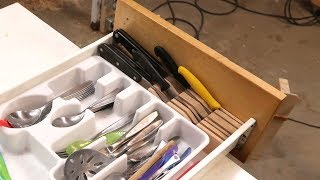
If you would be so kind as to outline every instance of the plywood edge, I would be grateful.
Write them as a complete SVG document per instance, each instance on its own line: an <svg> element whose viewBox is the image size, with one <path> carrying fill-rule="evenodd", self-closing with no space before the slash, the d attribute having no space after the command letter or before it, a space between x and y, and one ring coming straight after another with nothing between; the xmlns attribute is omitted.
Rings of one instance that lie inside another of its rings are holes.
<svg viewBox="0 0 320 180"><path fill-rule="evenodd" d="M132 8L136 9L138 13L142 13L149 17L152 21L157 22L159 26L161 26L169 31L173 34L177 35L177 38L180 38L196 48L209 55L216 60L233 71L240 75L244 77L260 88L268 92L280 100L282 100L285 98L285 94L280 91L259 78L248 71L244 69L216 51L204 44L194 38L175 26L169 23L165 20L159 16L155 16L154 13L148 10L136 2L131 0L120 0L117 2L121 7L121 3L125 3ZM117 16L115 18L115 28L120 27L122 26L118 25Z"/></svg>

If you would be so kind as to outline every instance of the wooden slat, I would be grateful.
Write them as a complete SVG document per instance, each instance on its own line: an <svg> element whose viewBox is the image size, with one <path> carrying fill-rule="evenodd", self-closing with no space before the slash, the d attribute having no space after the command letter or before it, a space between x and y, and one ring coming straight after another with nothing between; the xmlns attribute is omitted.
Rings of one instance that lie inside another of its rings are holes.
<svg viewBox="0 0 320 180"><path fill-rule="evenodd" d="M209 153L223 142L223 138L222 140L220 137L213 133L208 129L200 123L198 123L197 126L201 129L209 136L210 140L210 142L204 150L207 153Z"/></svg>
<svg viewBox="0 0 320 180"><path fill-rule="evenodd" d="M233 126L228 122L224 119L219 116L213 112L213 113L210 114L207 118L229 132L230 134L234 133L237 129L237 128Z"/></svg>
<svg viewBox="0 0 320 180"><path fill-rule="evenodd" d="M223 128L222 128L215 123L210 120L211 119L206 118L202 121L206 121L217 129L223 133L227 136L230 136L231 134L231 133L227 131Z"/></svg>
<svg viewBox="0 0 320 180"><path fill-rule="evenodd" d="M206 87L216 100L220 102L223 107L240 119L245 121L251 117L256 119L257 123L246 143L240 150L234 153L235 156L244 161L255 146L264 130L273 116L275 111L280 103L286 96L281 92L232 62L220 54L164 20L160 17L146 9L132 0L118 0L114 27L115 29L122 28L141 44L147 50L155 56L153 50L155 46L159 45L165 48L171 55L178 65L182 65L190 70Z"/></svg>
<svg viewBox="0 0 320 180"><path fill-rule="evenodd" d="M217 126L214 126L208 122L211 121L207 119L200 122L200 123L205 126L209 129L214 133L224 140L225 140L229 137L223 133L223 132L219 130L220 129L215 127Z"/></svg>
<svg viewBox="0 0 320 180"><path fill-rule="evenodd" d="M237 128L240 128L241 124L236 121L236 120L232 118L228 115L219 110L217 110L213 112L219 116L224 119L232 125Z"/></svg>

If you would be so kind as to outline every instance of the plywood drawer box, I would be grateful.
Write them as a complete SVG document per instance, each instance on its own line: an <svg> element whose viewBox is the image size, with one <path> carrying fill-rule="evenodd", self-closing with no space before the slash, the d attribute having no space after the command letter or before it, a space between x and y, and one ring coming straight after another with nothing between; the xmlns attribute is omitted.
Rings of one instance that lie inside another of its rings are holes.
<svg viewBox="0 0 320 180"><path fill-rule="evenodd" d="M233 155L244 162L256 144L273 117L278 108L286 97L286 95L232 62L222 55L213 50L156 15L135 2L130 0L118 0L116 9L114 29L122 28L141 44L145 48L152 54L155 46L160 45L169 51L178 65L181 65L189 69L192 73L196 75L214 97L224 108L243 121L243 125L221 143L212 138L208 148L210 151L203 152L201 156L196 157L195 161L198 159L202 161L184 176L187 179L192 178L199 178L215 164L213 162L231 151ZM36 84L40 83L97 53L97 46L102 43L111 41L111 34L97 41L82 49L72 56L64 59L62 63L33 80L32 83L27 82L23 85L23 89L16 88L12 90L17 92L31 88ZM251 133L240 148L234 148L243 134L248 133L249 129ZM174 177L178 177L183 171L174 174Z"/></svg>

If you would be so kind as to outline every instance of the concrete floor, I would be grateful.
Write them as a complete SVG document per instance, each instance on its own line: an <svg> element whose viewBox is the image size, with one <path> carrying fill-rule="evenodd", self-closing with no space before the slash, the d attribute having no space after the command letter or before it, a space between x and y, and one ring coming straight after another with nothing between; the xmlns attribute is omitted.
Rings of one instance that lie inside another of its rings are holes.
<svg viewBox="0 0 320 180"><path fill-rule="evenodd" d="M320 26L305 27L292 26L278 19L265 17L245 12L239 9L231 15L225 16L215 16L205 15L205 24L200 37L201 41L272 85L278 88L278 78L281 77L289 79L292 92L297 94L302 98L290 116L301 121L320 126L319 118L320 112L320 85L319 81L320 69L320 53L319 49L320 35ZM320 179L320 160L319 156L320 148L320 129L311 128L287 120L273 139L264 138L258 145L246 163L241 166L258 179ZM20 0L26 7L43 20L80 47L84 46L103 36L101 33L91 31L89 27L90 21L90 1L80 0L75 4L70 0L63 0L56 8L36 7ZM240 0L241 4L259 10L274 13L282 13L283 0L276 0L272 1L264 0L257 1L249 0ZM199 25L199 14L191 7L173 4L178 16ZM229 8L224 4L220 4L215 1L203 0L199 4L207 8L215 8L223 10ZM155 7L161 1L138 0L147 8ZM156 12L163 17L168 17L169 13L168 8L165 7ZM192 29L182 24L176 25L192 35ZM0 9L16 1L9 0L0 2ZM298 15L304 14L302 10L298 10Z"/></svg>

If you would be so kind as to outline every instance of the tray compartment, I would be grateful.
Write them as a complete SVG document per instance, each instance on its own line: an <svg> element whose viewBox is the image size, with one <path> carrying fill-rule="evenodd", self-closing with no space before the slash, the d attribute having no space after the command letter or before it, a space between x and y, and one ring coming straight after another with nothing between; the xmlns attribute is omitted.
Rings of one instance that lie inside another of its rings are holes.
<svg viewBox="0 0 320 180"><path fill-rule="evenodd" d="M41 88L37 88L30 92L28 92L21 96L19 96L13 99L3 106L3 108L0 107L0 117L1 119L5 119L10 113L21 110L26 110L35 109L40 107L44 105L53 98L53 93L49 88L43 87L39 87Z"/></svg>
<svg viewBox="0 0 320 180"><path fill-rule="evenodd" d="M48 83L48 87L53 91L55 96L57 96L61 94L65 91L73 87L86 81L91 80L95 82L102 77L106 75L111 72L112 68L107 64L102 61L101 57L97 56L93 56L88 58L84 61L76 66L49 81Z"/></svg>
<svg viewBox="0 0 320 180"><path fill-rule="evenodd" d="M4 158L11 177L13 179L36 179L40 177L47 177L51 168L52 168L57 164L58 160L45 146L34 137L25 131L21 131L18 133L4 136L1 133L1 151ZM9 141L5 146L3 143L3 137Z"/></svg>

